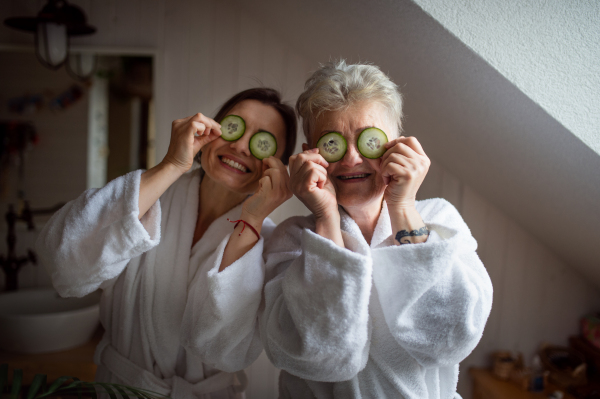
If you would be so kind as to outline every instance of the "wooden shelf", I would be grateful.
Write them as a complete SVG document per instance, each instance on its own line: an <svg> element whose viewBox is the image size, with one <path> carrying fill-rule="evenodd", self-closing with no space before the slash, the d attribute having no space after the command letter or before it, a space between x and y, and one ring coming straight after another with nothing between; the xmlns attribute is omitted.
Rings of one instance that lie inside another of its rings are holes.
<svg viewBox="0 0 600 399"><path fill-rule="evenodd" d="M18 354L14 353L0 352L0 364L8 363L10 369L23 369L23 384L27 385L31 383L35 374L46 374L48 383L62 376L71 376L76 377L84 381L93 381L95 376L97 366L93 362L93 356L97 345L102 337L103 329L99 328L92 339L87 343L79 347L59 352L40 354ZM12 372L9 372L9 381L12 381Z"/></svg>

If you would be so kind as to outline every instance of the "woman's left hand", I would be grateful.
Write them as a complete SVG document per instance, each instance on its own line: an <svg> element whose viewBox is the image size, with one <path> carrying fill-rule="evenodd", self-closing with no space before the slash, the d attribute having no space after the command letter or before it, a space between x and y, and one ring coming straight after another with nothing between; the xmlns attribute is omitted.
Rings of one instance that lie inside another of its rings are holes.
<svg viewBox="0 0 600 399"><path fill-rule="evenodd" d="M264 219L273 211L286 201L291 198L292 194L289 188L289 175L287 169L280 159L272 156L263 160L263 175L259 182L259 188L253 195L244 202L242 210L242 218L253 225L255 228L261 226Z"/></svg>
<svg viewBox="0 0 600 399"><path fill-rule="evenodd" d="M384 181L387 186L384 192L384 197L388 207L399 208L411 208L415 206L416 194L422 183L427 173L431 163L417 139L413 137L404 137L402 136L385 144L388 149L382 157L381 169Z"/></svg>

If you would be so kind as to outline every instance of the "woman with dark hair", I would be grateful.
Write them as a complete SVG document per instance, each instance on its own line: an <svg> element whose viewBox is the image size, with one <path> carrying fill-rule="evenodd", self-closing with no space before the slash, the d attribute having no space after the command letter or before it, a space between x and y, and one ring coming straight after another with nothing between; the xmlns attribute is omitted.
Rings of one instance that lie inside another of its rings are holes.
<svg viewBox="0 0 600 399"><path fill-rule="evenodd" d="M282 102L279 93L272 89L256 88L239 93L224 104L214 120L199 113L173 122L169 150L161 163L147 171L135 171L112 181L103 188L88 190L57 212L42 231L36 245L38 252L51 273L54 286L62 296L81 296L102 288L101 320L106 332L96 351L95 362L99 365L96 380L142 387L175 398L242 398L246 380L242 370L253 362L262 350L257 327L257 314L264 280L263 243L275 227L267 215L292 196L287 186L289 177L285 167L297 141L295 110ZM188 174L197 153L201 166Z"/></svg>

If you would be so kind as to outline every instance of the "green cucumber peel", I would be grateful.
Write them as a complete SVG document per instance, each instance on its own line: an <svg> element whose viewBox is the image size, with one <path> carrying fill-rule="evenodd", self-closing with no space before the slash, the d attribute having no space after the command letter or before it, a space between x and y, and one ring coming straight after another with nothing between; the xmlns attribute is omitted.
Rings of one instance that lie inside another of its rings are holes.
<svg viewBox="0 0 600 399"><path fill-rule="evenodd" d="M277 151L277 143L276 139L273 134L265 131L259 131L251 137L249 144L250 150L253 156L260 160L267 158L271 156L274 156Z"/></svg>
<svg viewBox="0 0 600 399"><path fill-rule="evenodd" d="M376 159L381 157L387 150L385 145L388 141L387 136L383 130L373 127L362 130L357 141L357 147L360 153L365 157L371 159Z"/></svg>
<svg viewBox="0 0 600 399"><path fill-rule="evenodd" d="M318 140L317 145L320 154L327 162L332 163L341 160L344 156L347 150L347 141L340 133L336 132L331 132L324 135Z"/></svg>
<svg viewBox="0 0 600 399"><path fill-rule="evenodd" d="M235 141L242 137L245 131L246 126L245 122L243 118L237 115L228 115L220 121L221 128L221 136L224 140L229 141Z"/></svg>

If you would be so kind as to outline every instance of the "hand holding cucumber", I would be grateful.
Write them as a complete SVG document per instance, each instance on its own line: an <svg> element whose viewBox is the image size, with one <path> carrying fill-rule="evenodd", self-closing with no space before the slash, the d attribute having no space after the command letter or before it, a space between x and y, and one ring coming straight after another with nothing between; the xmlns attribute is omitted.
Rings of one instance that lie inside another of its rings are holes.
<svg viewBox="0 0 600 399"><path fill-rule="evenodd" d="M413 137L404 137L402 136L385 144L387 150L382 158L381 168L384 181L387 186L384 192L384 197L388 207L401 208L405 208L414 207L416 199L416 194L422 183L427 173L431 163L417 139Z"/></svg>
<svg viewBox="0 0 600 399"><path fill-rule="evenodd" d="M171 138L167 154L163 161L174 165L184 173L192 167L194 157L203 146L216 139L221 135L221 126L215 121L200 113L190 116L190 117L173 121L172 125Z"/></svg>
<svg viewBox="0 0 600 399"><path fill-rule="evenodd" d="M284 202L291 198L292 194L289 188L289 176L286 168L280 159L272 156L262 160L263 164L263 173L262 177L259 181L259 188L252 196L245 201L243 205L241 218L255 226L261 226L264 219Z"/></svg>
<svg viewBox="0 0 600 399"><path fill-rule="evenodd" d="M326 217L338 212L337 207L336 193L333 185L328 177L326 168L330 165L319 153L319 148L314 148L292 156L289 161L290 177L290 188L292 193L304 203L317 219Z"/></svg>

